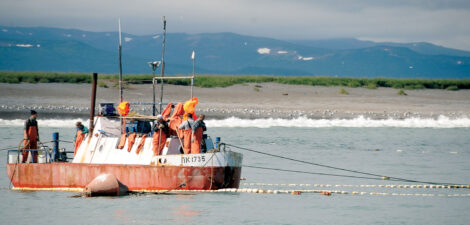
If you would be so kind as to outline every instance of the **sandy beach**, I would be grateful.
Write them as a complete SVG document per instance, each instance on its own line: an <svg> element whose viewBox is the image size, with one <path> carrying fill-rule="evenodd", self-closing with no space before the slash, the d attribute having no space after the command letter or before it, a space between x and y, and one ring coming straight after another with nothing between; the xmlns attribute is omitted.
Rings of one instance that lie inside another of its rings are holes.
<svg viewBox="0 0 470 225"><path fill-rule="evenodd" d="M414 117L429 118L435 118L441 115L451 118L470 117L470 90L449 91L443 90L405 90L407 96L397 95L398 89L388 88L369 89L363 88L343 88L350 94L340 94L341 87L334 87L291 85L285 85L272 83L236 85L224 88L194 88L194 96L198 97L200 102L197 107L197 113L204 113L210 117L217 118L237 117L242 118L288 118L305 117L317 119L344 118L354 118L361 115L368 118L379 119L393 118L397 119ZM24 118L28 113L30 109L35 109L45 117L65 117L74 118L78 117L87 118L89 111L91 88L91 84L46 83L32 84L28 83L14 84L0 83L0 118ZM129 85L124 91L124 99L132 103L147 102L152 102L152 85ZM163 102L184 102L190 98L190 88L185 86L165 85ZM97 103L120 101L118 88L107 88L99 87L97 91ZM151 114L151 106L133 105L131 109L140 113Z"/></svg>

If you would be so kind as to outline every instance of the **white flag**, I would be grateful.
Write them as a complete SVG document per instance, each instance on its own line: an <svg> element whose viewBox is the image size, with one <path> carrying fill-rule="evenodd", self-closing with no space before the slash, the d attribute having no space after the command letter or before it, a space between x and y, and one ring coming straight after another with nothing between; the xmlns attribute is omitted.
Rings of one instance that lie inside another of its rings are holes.
<svg viewBox="0 0 470 225"><path fill-rule="evenodd" d="M193 50L192 52L191 59L194 60L195 58L195 51Z"/></svg>

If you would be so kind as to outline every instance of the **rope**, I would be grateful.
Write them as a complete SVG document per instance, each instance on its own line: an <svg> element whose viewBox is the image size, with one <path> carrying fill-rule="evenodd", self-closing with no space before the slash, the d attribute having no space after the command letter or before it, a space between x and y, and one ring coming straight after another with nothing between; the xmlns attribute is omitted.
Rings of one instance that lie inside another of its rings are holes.
<svg viewBox="0 0 470 225"><path fill-rule="evenodd" d="M94 157L94 155L97 149L95 149L99 146L102 136L102 134L100 134L95 145L91 158L89 162L89 164L91 164ZM75 155L74 156L75 158Z"/></svg>
<svg viewBox="0 0 470 225"><path fill-rule="evenodd" d="M10 182L9 186L10 190L12 185L12 180L14 176L16 173L19 161L19 154L23 152L25 148L25 146L29 146L30 142L30 141L28 138L26 144L21 147L22 143L24 144L24 140L26 139L23 139L19 142L18 147L18 151L17 160L15 164L15 167L12 174L10 178ZM41 146L47 143L50 143L54 141L50 141L48 142L37 142L39 143L37 144ZM33 161L34 161L34 157L32 152L31 155L33 157ZM12 149L8 149L6 150L10 150ZM38 152L35 153L38 154ZM3 152L3 149L2 150Z"/></svg>
<svg viewBox="0 0 470 225"><path fill-rule="evenodd" d="M439 185L453 185L455 184L446 183L434 182L414 180L396 177L385 176L383 175L365 172L354 170L337 167L311 162L296 159L278 155L276 155L255 150L229 144L226 143L226 145L236 148L260 154L292 161L301 163L306 164L338 170L354 173L372 176L378 177L382 180L388 180L408 182L415 183L421 183ZM322 174L320 175L341 176L345 176L347 175L327 174ZM309 173L311 172L299 171L286 171L287 172ZM373 178L369 178L361 177L349 176L352 178L373 179ZM263 168L259 167L258 169L264 169L279 170L281 169L269 168ZM311 173L314 174L316 173Z"/></svg>
<svg viewBox="0 0 470 225"><path fill-rule="evenodd" d="M316 175L336 176L339 177L356 178L365 179L378 180L382 180L381 178L367 177L356 176L350 175L333 174L325 173L311 172L307 171L291 170L275 168L263 167L253 166L247 165L243 165L243 167L268 170L278 171L289 172L300 173Z"/></svg>
<svg viewBox="0 0 470 225"><path fill-rule="evenodd" d="M19 157L20 151L21 153L24 149L24 145L25 146L24 144L22 149L21 146L21 145L25 139L24 139L20 141L18 145L18 150L17 159L15 165L15 167L12 174L10 178L9 189L11 189L12 184L12 180L16 172L18 165L19 161ZM26 145L29 145L30 140L28 139L26 139L27 141Z"/></svg>

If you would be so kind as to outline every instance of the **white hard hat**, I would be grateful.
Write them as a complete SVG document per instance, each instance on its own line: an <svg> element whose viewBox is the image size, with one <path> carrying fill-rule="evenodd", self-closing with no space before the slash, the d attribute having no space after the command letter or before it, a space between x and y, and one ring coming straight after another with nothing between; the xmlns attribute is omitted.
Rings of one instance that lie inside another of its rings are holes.
<svg viewBox="0 0 470 225"><path fill-rule="evenodd" d="M157 115L157 120L163 119L163 116L161 115Z"/></svg>

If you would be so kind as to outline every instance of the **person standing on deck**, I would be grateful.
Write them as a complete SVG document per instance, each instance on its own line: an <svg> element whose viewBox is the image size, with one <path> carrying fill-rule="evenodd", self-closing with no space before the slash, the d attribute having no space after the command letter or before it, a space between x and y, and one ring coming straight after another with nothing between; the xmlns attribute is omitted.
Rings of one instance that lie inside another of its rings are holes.
<svg viewBox="0 0 470 225"><path fill-rule="evenodd" d="M191 137L192 129L194 122L193 118L191 113L188 113L187 116L188 119L182 123L179 127L180 130L183 130L183 137L184 141L183 146L184 154L188 154L191 153Z"/></svg>
<svg viewBox="0 0 470 225"><path fill-rule="evenodd" d="M153 149L154 155L160 155L162 150L164 147L166 142L166 138L167 138L169 134L169 130L168 123L164 120L162 115L157 115L157 120L154 127L153 142Z"/></svg>
<svg viewBox="0 0 470 225"><path fill-rule="evenodd" d="M76 153L76 152L78 149L86 134L90 132L89 131L88 128L83 125L79 120L76 124L76 128L77 128L76 134L74 138L74 157Z"/></svg>
<svg viewBox="0 0 470 225"><path fill-rule="evenodd" d="M191 149L191 154L197 154L201 153L201 147L203 136L203 132L206 131L206 126L203 120L204 120L205 116L204 114L201 114L198 119L194 122L194 124L192 128Z"/></svg>
<svg viewBox="0 0 470 225"><path fill-rule="evenodd" d="M25 121L24 132L24 149L37 149L37 143L39 140L38 124L36 118L37 120L37 113L35 110L31 110L31 114L30 118ZM33 163L37 162L38 156L37 152L35 151L31 151L32 160ZM28 154L30 151L23 151L22 155L23 157L22 162L25 163L28 157Z"/></svg>

